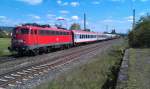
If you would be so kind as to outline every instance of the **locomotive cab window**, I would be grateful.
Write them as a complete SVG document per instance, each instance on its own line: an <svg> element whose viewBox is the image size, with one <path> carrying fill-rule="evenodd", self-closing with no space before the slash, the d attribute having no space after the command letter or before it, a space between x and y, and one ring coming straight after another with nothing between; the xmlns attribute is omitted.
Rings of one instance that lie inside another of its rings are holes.
<svg viewBox="0 0 150 89"><path fill-rule="evenodd" d="M16 34L29 34L29 29L21 28L23 29L16 29Z"/></svg>

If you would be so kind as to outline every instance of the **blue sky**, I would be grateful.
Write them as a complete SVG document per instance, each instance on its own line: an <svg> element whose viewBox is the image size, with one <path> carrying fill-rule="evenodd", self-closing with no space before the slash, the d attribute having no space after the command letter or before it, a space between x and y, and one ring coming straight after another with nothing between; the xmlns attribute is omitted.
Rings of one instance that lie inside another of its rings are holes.
<svg viewBox="0 0 150 89"><path fill-rule="evenodd" d="M87 27L93 30L94 31L100 32L107 31L111 32L110 31L115 28L117 32L127 33L130 28L131 28L132 18L132 9L135 8L136 10L136 20L137 20L148 12L150 11L150 0L0 0L0 26L13 26L24 23L28 22L30 23L34 22L42 24L52 24L57 23L56 19L60 18L64 18L66 20L62 22L68 27L74 22L79 23L83 26L83 13L85 12L87 15Z"/></svg>

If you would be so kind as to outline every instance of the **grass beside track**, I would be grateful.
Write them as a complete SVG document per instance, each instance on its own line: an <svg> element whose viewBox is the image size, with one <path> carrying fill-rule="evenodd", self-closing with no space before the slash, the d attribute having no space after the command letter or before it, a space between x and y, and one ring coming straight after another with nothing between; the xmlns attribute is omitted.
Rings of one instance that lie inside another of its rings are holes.
<svg viewBox="0 0 150 89"><path fill-rule="evenodd" d="M129 65L128 74L129 78L127 82L127 89L150 89L150 49L130 49L129 52Z"/></svg>
<svg viewBox="0 0 150 89"><path fill-rule="evenodd" d="M80 67L75 69L70 72L60 76L54 80L50 82L42 84L41 85L36 87L35 89L109 89L114 88L114 84L115 84L113 80L115 80L116 77L113 74L111 74L116 72L116 69L121 65L119 65L123 56L122 54L123 52L123 48L124 50L127 45L126 44L126 42L122 42L116 46L114 46L110 49L106 51L102 54L100 54L96 56L92 59L90 60L96 60L92 62L81 66Z"/></svg>
<svg viewBox="0 0 150 89"><path fill-rule="evenodd" d="M8 50L8 46L10 45L10 38L0 38L0 56L3 56L11 54L10 53Z"/></svg>

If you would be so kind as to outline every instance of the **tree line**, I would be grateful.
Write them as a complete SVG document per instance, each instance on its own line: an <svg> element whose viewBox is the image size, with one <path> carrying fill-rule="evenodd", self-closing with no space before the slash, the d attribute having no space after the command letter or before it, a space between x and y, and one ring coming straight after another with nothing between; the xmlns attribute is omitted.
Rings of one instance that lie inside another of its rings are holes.
<svg viewBox="0 0 150 89"><path fill-rule="evenodd" d="M131 29L133 30L129 32L128 36L129 40L129 45L132 47L136 47L134 48L139 47L150 47L150 15L147 14L146 16L142 16L139 21L137 21L133 29Z"/></svg>
<svg viewBox="0 0 150 89"><path fill-rule="evenodd" d="M0 27L0 38L6 38L11 37L11 34L12 30L14 27L1 26Z"/></svg>

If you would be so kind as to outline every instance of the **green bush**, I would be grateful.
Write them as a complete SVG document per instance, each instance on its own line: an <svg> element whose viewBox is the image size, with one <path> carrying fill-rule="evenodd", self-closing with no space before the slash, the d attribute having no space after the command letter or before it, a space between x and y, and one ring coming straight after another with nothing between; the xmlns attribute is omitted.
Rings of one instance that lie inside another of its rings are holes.
<svg viewBox="0 0 150 89"><path fill-rule="evenodd" d="M132 47L150 47L150 16L148 15L144 17L141 17L141 18L137 23L133 30L129 32L128 39L129 37L129 45Z"/></svg>
<svg viewBox="0 0 150 89"><path fill-rule="evenodd" d="M5 31L5 32L2 30L0 30L0 38L10 38L10 32Z"/></svg>

